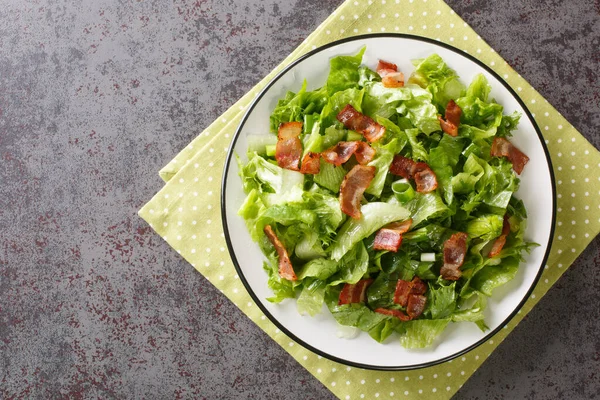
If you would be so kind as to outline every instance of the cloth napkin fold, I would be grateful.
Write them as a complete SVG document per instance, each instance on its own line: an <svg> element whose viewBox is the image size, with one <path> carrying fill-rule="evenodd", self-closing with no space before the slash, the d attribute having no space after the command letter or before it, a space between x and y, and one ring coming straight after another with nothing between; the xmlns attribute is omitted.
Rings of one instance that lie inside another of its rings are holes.
<svg viewBox="0 0 600 400"><path fill-rule="evenodd" d="M167 183L138 213L155 231L258 325L339 398L348 399L421 398L425 399L448 398L452 396L558 279L600 230L600 153L461 19L441 0L403 0L357 1L349 0L344 3L277 67L178 154L159 174ZM430 368L401 372L380 372L346 367L318 356L295 343L273 325L253 302L236 273L226 248L220 215L220 185L226 153L231 140L245 110L262 88L283 68L301 55L319 46L341 38L371 32L389 32L408 33L436 39L454 46L474 56L491 67L513 87L532 112L542 132L551 155L557 186L557 224L551 253L540 281L525 305L507 326L486 343L457 359Z"/></svg>

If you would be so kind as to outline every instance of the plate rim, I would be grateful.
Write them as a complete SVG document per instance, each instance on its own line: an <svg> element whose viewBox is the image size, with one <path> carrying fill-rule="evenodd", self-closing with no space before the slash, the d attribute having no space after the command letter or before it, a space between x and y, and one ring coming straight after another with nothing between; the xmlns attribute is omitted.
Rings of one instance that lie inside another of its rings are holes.
<svg viewBox="0 0 600 400"><path fill-rule="evenodd" d="M452 360L465 354L485 343L508 324L519 312L530 297L541 277L550 254L555 231L557 202L555 176L550 154L540 129L532 114L524 102L510 85L495 71L484 63L468 53L444 42L416 35L400 33L376 33L352 36L333 41L312 50L292 61L270 80L249 105L236 129L228 150L223 170L221 185L221 220L225 239L229 254L239 277L251 298L272 323L290 338L311 352L335 362L356 368L381 371L400 371L415 370L434 366ZM385 366L361 363L348 360L329 354L312 346L296 336L268 311L247 281L235 254L227 223L226 199L227 173L233 158L235 145L247 120L257 104L275 83L300 62L318 53L341 44L373 38L394 38L407 39L437 45L453 52L473 62L497 79L508 91L520 105L533 126L543 148L551 181L552 209L551 227L547 247L538 271L533 281L524 296L512 312L493 330L486 334L483 338L469 346L453 354L431 361L413 365Z"/></svg>

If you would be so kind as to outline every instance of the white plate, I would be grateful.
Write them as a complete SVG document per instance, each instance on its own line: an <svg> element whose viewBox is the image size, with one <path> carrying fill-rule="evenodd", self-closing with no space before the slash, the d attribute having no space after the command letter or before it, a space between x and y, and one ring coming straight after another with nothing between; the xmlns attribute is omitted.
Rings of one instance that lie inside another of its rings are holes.
<svg viewBox="0 0 600 400"><path fill-rule="evenodd" d="M514 91L492 70L474 58L453 47L431 40L413 36L392 34L381 34L356 37L335 42L313 51L293 63L271 81L258 96L247 112L236 133L225 166L222 190L222 215L225 234L231 256L240 277L250 294L265 314L283 331L300 344L318 354L338 362L362 368L389 370L411 369L429 366L457 357L486 341L515 315L530 295L543 269L549 251L555 221L555 193L552 169L543 138L530 113ZM343 339L336 336L339 326L327 310L314 317L298 315L295 300L288 299L277 305L264 300L272 294L267 285L267 277L262 268L264 257L259 248L250 238L243 219L236 213L245 198L234 154L245 158L247 146L246 135L269 132L269 117L277 102L288 90L298 91L306 78L309 91L324 85L329 69L329 59L339 55L355 55L365 44L367 48L363 60L364 64L374 69L379 58L395 63L407 78L413 70L411 60L437 53L457 72L463 82L467 85L476 74L483 73L492 86L491 97L504 106L505 113L519 112L523 115L511 141L531 158L521 176L521 185L517 196L524 201L528 214L528 226L525 239L542 244L526 256L515 278L507 284L495 290L488 303L485 320L490 330L483 334L474 323L451 323L431 348L419 350L405 350L393 336L383 344L377 343L366 332L353 339Z"/></svg>

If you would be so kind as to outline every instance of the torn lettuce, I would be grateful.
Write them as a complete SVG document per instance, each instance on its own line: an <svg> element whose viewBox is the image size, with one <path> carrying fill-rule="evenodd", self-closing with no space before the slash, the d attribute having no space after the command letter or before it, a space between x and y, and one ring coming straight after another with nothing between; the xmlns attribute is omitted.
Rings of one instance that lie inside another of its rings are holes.
<svg viewBox="0 0 600 400"><path fill-rule="evenodd" d="M527 215L523 203L514 196L520 183L508 159L490 156L492 138L512 136L518 126L520 114L504 114L504 108L491 97L492 89L484 74L477 75L467 87L461 82L456 72L436 54L412 62L415 68L404 88L386 88L376 72L363 64L364 47L357 54L332 57L326 84L310 91L305 81L297 92L288 91L277 103L270 117L270 133L248 137L247 163L237 159L246 197L239 210L254 241L258 243L266 258L264 265L268 285L273 294L268 300L276 303L295 297L298 313L313 316L325 310L331 313L338 323L360 329L381 343L393 337L407 348L431 347L450 322L472 322L485 331L484 310L493 291L516 276L523 253L535 245L524 238ZM357 162L354 157L341 167L320 160L320 173L312 175L280 168L273 156L280 123L295 121L304 123L300 137L304 157L309 152L320 153L342 141L366 141L361 133L347 130L337 119L338 114L348 103L386 128L383 137L370 144L376 153L367 165L375 168L375 175L362 199L360 219L352 219L341 212L339 194L344 177ZM395 317L374 312L379 307L407 311L393 300L398 279L411 281L416 276L427 283L425 310L418 319L404 322ZM438 188L430 193L417 193L414 182L393 175L388 171L396 155L427 163L437 176ZM468 233L468 247L459 281L447 281L440 277L445 241L455 232ZM411 230L403 235L402 245L397 252L374 250L375 233L386 224L412 218ZM295 282L279 277L277 253L262 231L269 224L288 252L297 277ZM457 138L442 133L438 119L452 99L462 110ZM355 284L362 279L372 280L361 303L339 304L339 295L344 286ZM488 257L489 248L502 233L505 213L511 227L502 251L493 258ZM430 261L420 261L424 253Z"/></svg>

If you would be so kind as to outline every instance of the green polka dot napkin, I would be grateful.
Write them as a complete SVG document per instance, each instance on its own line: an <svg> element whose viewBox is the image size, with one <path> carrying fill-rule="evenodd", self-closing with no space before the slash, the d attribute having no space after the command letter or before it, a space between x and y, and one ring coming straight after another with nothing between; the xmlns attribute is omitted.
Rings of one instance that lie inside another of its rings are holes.
<svg viewBox="0 0 600 400"><path fill-rule="evenodd" d="M402 0L352 1L344 3L325 21L281 64L194 140L160 171L160 176L167 182L164 188L140 210L139 214L176 250L289 353L337 396L344 399L420 398L424 399L447 398L453 395L555 282L600 230L600 153L583 138L576 130L444 3L439 0ZM383 372L355 369L321 358L293 342L270 322L253 302L238 277L227 252L220 217L220 185L226 152L236 128L248 105L271 78L294 59L316 47L344 37L374 32L397 32L425 36L451 44L476 57L491 67L513 87L529 107L542 131L551 155L557 182L557 225L551 254L541 279L530 298L516 317L489 341L464 356L434 367L406 372Z"/></svg>

